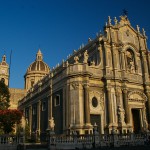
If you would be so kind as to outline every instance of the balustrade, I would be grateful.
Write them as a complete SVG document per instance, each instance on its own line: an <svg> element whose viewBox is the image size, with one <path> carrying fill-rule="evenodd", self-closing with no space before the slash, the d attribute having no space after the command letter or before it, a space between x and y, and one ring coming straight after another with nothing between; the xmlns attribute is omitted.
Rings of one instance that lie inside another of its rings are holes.
<svg viewBox="0 0 150 150"><path fill-rule="evenodd" d="M74 144L75 146L76 147L85 148L85 146L89 147L93 147L93 143L98 147L102 147L106 146L108 147L112 146L117 147L125 146L129 146L144 145L149 142L150 145L150 141L148 141L149 137L150 137L150 133L146 133L148 134L113 134L105 135L107 134L99 135L74 135L64 136L58 137L60 136L55 136L51 137L50 144L51 147L51 144L57 148L58 147L63 147L65 144L65 148L66 147L68 143L68 146L72 144L72 149Z"/></svg>

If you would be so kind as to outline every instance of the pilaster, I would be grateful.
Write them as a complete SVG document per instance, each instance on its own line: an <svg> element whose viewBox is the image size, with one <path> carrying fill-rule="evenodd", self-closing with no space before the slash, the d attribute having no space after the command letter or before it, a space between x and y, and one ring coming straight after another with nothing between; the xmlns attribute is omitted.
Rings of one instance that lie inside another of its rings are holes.
<svg viewBox="0 0 150 150"><path fill-rule="evenodd" d="M125 122L128 126L130 123L130 115L128 102L127 95L127 90L125 87L123 90L123 101L125 113Z"/></svg>
<svg viewBox="0 0 150 150"><path fill-rule="evenodd" d="M107 93L108 105L108 120L109 126L111 126L113 122L113 118L112 114L113 116L112 111L112 106L111 93L111 88L109 87L107 87L106 91L107 89Z"/></svg>
<svg viewBox="0 0 150 150"><path fill-rule="evenodd" d="M89 87L88 83L85 83L84 86L84 113L85 121L85 125L91 125L90 120L90 112L89 99Z"/></svg>
<svg viewBox="0 0 150 150"><path fill-rule="evenodd" d="M32 129L32 105L30 105L29 108L29 123L30 133L31 135Z"/></svg>
<svg viewBox="0 0 150 150"><path fill-rule="evenodd" d="M41 116L41 101L38 101L37 106L37 130L40 134L40 126L41 122L40 124Z"/></svg>

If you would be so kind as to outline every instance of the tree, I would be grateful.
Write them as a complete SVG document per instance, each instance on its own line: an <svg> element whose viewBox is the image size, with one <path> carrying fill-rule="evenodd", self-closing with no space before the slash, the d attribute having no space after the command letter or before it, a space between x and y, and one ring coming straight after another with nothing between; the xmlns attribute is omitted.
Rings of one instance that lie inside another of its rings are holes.
<svg viewBox="0 0 150 150"><path fill-rule="evenodd" d="M0 110L5 110L9 108L10 104L9 105L10 102L10 98L9 100L10 96L10 93L8 88L2 80L0 80Z"/></svg>
<svg viewBox="0 0 150 150"><path fill-rule="evenodd" d="M2 80L0 80L0 131L3 131L4 133L8 133L12 132L15 126L15 124L19 124L21 121L22 116L22 112L18 110L12 110L8 109L10 105L9 102L10 104L10 93L8 88Z"/></svg>
<svg viewBox="0 0 150 150"><path fill-rule="evenodd" d="M14 109L16 110L12 110L8 109L9 110L0 110L0 126L2 130L3 130L5 134L12 132L15 126L15 124L19 124L21 121L22 116L22 112L18 110Z"/></svg>

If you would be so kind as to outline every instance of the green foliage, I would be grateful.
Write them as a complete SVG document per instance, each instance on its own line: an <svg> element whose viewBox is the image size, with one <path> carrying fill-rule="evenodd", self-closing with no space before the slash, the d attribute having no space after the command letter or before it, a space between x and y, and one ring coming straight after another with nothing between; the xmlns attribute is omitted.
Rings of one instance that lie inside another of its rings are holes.
<svg viewBox="0 0 150 150"><path fill-rule="evenodd" d="M12 132L15 126L15 124L19 124L21 120L22 116L22 113L18 110L11 110L7 109L9 110L0 110L0 127L4 132L6 134Z"/></svg>
<svg viewBox="0 0 150 150"><path fill-rule="evenodd" d="M10 105L9 106L10 101L9 97L10 98L9 88L8 90L8 88L3 81L0 81L0 110L4 110L8 109Z"/></svg>

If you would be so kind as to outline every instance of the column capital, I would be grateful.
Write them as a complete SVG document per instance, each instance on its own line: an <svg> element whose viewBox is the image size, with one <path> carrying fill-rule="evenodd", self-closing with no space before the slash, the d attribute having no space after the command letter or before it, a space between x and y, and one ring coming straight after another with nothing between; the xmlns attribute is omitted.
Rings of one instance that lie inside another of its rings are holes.
<svg viewBox="0 0 150 150"><path fill-rule="evenodd" d="M111 87L110 86L106 86L106 89L109 93L111 91Z"/></svg>
<svg viewBox="0 0 150 150"><path fill-rule="evenodd" d="M127 88L123 88L122 91L123 93L127 93L128 89L127 91Z"/></svg>
<svg viewBox="0 0 150 150"><path fill-rule="evenodd" d="M89 83L83 83L83 87L85 88L89 88L90 84L89 86Z"/></svg>

